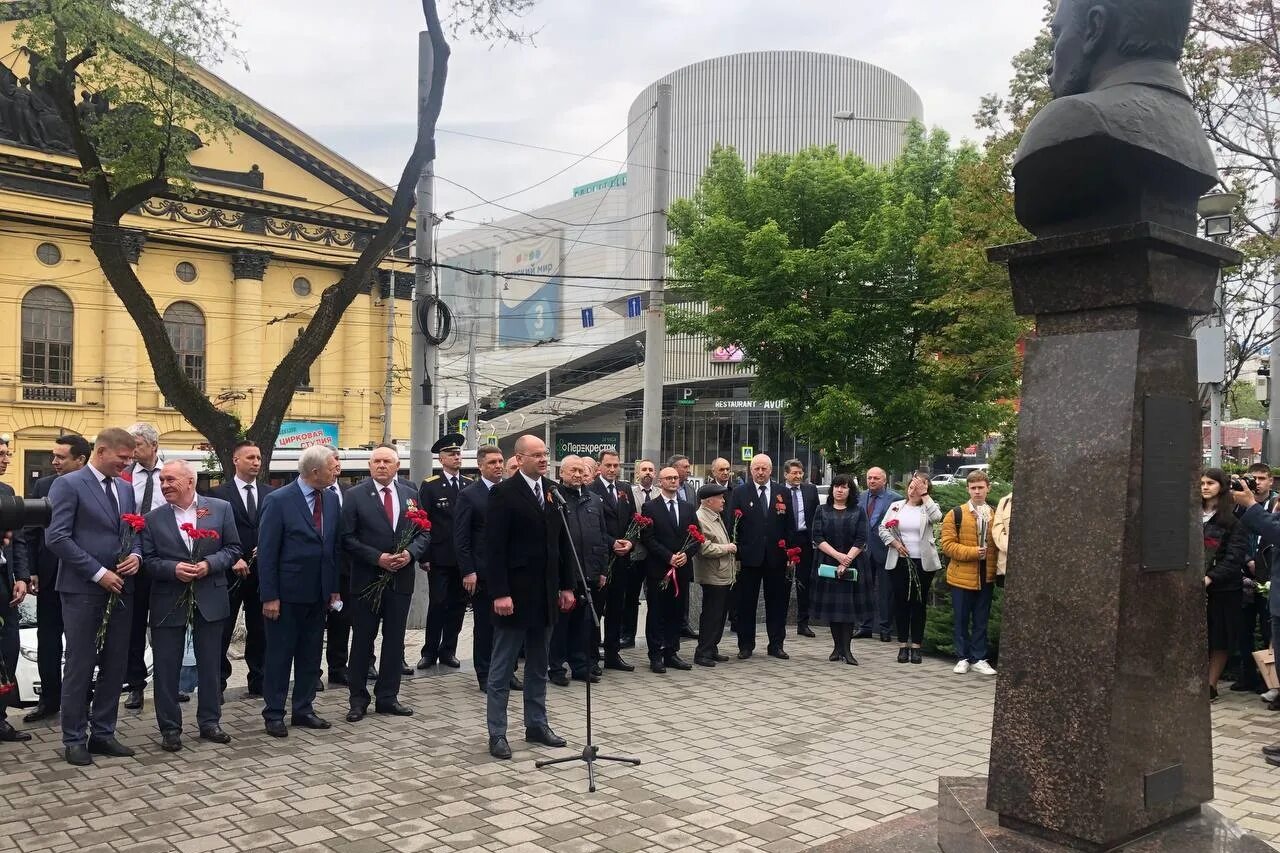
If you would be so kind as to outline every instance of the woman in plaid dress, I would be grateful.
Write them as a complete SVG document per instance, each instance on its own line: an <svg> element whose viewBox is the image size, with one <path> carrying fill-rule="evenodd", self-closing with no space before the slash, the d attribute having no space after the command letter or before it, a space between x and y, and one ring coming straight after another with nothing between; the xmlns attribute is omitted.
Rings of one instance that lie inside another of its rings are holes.
<svg viewBox="0 0 1280 853"><path fill-rule="evenodd" d="M811 616L829 624L833 641L833 651L829 657L829 661L841 661L854 666L858 663L850 648L854 627L868 607L874 608L874 601L867 584L844 577L846 571L852 569L866 545L868 533L864 514L857 508L857 490L852 476L841 474L833 478L826 504L818 508L813 525L816 564L836 565L842 576L834 579L818 577L816 566L810 576L814 585L811 595Z"/></svg>

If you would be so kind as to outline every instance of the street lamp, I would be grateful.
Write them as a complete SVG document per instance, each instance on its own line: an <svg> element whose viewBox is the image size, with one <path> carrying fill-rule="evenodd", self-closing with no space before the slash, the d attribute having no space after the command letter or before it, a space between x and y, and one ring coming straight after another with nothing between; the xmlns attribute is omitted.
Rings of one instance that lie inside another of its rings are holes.
<svg viewBox="0 0 1280 853"><path fill-rule="evenodd" d="M1214 319L1196 330L1197 343L1200 350L1198 360L1202 375L1198 378L1209 386L1210 408L1211 467L1221 467L1221 432L1223 385L1225 377L1225 326L1223 314L1223 298L1220 270L1214 296ZM1228 192L1214 192L1200 197L1197 206L1198 215L1203 219L1206 237L1220 244L1225 243L1232 233L1232 215L1240 200L1239 194Z"/></svg>
<svg viewBox="0 0 1280 853"><path fill-rule="evenodd" d="M1197 211L1204 223L1206 237L1222 243L1232 234L1232 215L1241 198L1239 194L1231 192L1214 192L1203 196L1198 200Z"/></svg>

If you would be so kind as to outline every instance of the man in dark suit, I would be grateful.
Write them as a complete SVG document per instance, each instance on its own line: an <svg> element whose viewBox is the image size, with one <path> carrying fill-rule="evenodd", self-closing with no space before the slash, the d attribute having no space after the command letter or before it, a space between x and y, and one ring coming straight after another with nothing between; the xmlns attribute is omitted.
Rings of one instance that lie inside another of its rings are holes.
<svg viewBox="0 0 1280 853"><path fill-rule="evenodd" d="M809 626L810 607L809 593L814 581L812 525L819 499L816 486L806 481L804 465L797 459L790 459L784 465L785 487L790 511L787 540L789 546L801 548L800 561L796 568L797 632L799 636L812 637L816 636Z"/></svg>
<svg viewBox="0 0 1280 853"><path fill-rule="evenodd" d="M153 424L138 421L127 429L135 438L134 462L121 476L132 486L137 514L144 516L165 503L159 488L159 432ZM130 644L125 674L127 695L124 706L128 710L140 710L143 705L143 695L147 680L147 670L144 657L147 644L148 615L151 579L146 572L139 572L134 578L134 604L128 617L130 624Z"/></svg>
<svg viewBox="0 0 1280 853"><path fill-rule="evenodd" d="M695 507L679 498L679 473L675 467L666 467L659 472L660 494L642 507L641 514L653 521L645 530L646 564L646 598L648 605L646 636L651 671L661 674L669 669L689 670L693 667L678 656L683 618L681 599L687 597L693 574L691 557L698 545L690 543L688 527L697 524Z"/></svg>
<svg viewBox="0 0 1280 853"><path fill-rule="evenodd" d="M227 573L242 553L231 507L225 500L195 495L196 471L189 461L177 460L166 463L160 471L160 487L166 503L146 516L147 525L142 534L144 571L151 576L150 620L156 718L164 751L181 751L182 716L179 701L179 685L187 626L191 627L198 674L197 722L201 739L224 745L232 740L220 727L222 693L220 661L224 624L230 614ZM191 614L180 601L189 589L194 602ZM193 534L217 534L211 537Z"/></svg>
<svg viewBox="0 0 1280 853"><path fill-rule="evenodd" d="M875 606L867 610L855 638L868 638L873 636L873 630L878 629L881 642L890 642L895 617L892 585L885 569L888 548L878 535L879 527L890 505L894 502L903 499L901 495L887 487L888 476L882 468L872 467L866 473L866 489L858 498L858 509L867 517L868 543L864 558L865 580L870 584ZM863 583L864 579L860 573L859 582Z"/></svg>
<svg viewBox="0 0 1280 853"><path fill-rule="evenodd" d="M133 579L140 567L141 537L133 537L129 549L121 549L127 526L120 516L135 512L133 489L120 477L134 458L135 437L121 428L107 428L97 435L90 463L80 470L57 478L50 489L52 520L45 533L46 546L60 562L56 589L62 597L66 642L61 721L65 761L76 766L91 765L93 754L130 758L135 752L119 742L115 735L120 691L124 681L130 630L129 612L134 596ZM89 691L95 668L99 669L89 714ZM118 604L108 613L109 595L119 595ZM96 636L101 625L105 637L99 650Z"/></svg>
<svg viewBox="0 0 1280 853"><path fill-rule="evenodd" d="M56 589L59 560L45 545L45 530L32 526L26 530L26 541L29 555L28 566L32 573L31 592L37 596L37 645L40 692L38 704L23 717L24 722L35 722L59 715L62 691L63 635L64 627L61 598ZM93 447L83 436L70 434L55 439L52 455L54 474L39 478L33 485L31 498L47 498L55 478L81 469L87 463Z"/></svg>
<svg viewBox="0 0 1280 853"><path fill-rule="evenodd" d="M611 539L608 535L604 519L604 504L600 497L584 487L592 477L586 458L570 455L563 458L560 465L561 494L566 498L565 517L568 522L572 544L580 561L595 607L600 606ZM598 683L601 675L595 671L594 653L599 648L593 637L594 626L587 600L587 592L573 562L573 549L567 549L560 557L569 562L575 581L575 606L557 621L552 634L549 655L549 680L560 686L569 686L570 679ZM570 672L564 672L567 662Z"/></svg>
<svg viewBox="0 0 1280 853"><path fill-rule="evenodd" d="M621 466L619 453L609 450L601 452L598 475L588 488L603 500L606 529L611 540L610 553L606 560L612 559L611 576L602 599L604 624L604 668L632 672L635 667L621 657L621 638L626 617L627 593L632 567L630 557L634 544L625 537L636 511L630 483L617 479Z"/></svg>
<svg viewBox="0 0 1280 853"><path fill-rule="evenodd" d="M264 717L267 734L283 738L289 734L283 719L291 667L297 672L293 687L291 725L324 730L331 725L314 713L313 702L319 677L326 611L339 604L337 556L341 511L337 496L328 489L336 478L330 465L331 449L314 445L303 450L298 461L299 476L292 484L275 490L263 500L259 525L258 554L259 579L266 633L264 668Z"/></svg>
<svg viewBox="0 0 1280 853"><path fill-rule="evenodd" d="M495 638L487 685L487 724L491 756L510 760L512 753L506 736L509 678L522 645L527 661L523 692L526 740L558 748L566 744L549 726L545 706L549 640L558 612L567 612L574 605L574 581L568 563L561 559L563 527L553 504L555 484L544 475L550 466L546 445L534 435L518 437L514 450L520 467L514 476L494 486L489 497L486 525L487 551L481 578L492 597L495 616Z"/></svg>
<svg viewBox="0 0 1280 853"><path fill-rule="evenodd" d="M479 448L477 458L480 476L473 484L462 489L458 497L454 520L455 549L464 588L471 596L473 616L473 661L480 690L486 690L494 639L494 617L491 597L483 578L486 559L486 540L485 525L491 489L502 481L504 462L501 448L490 445ZM509 690L522 690L523 686L513 669Z"/></svg>
<svg viewBox="0 0 1280 853"><path fill-rule="evenodd" d="M621 633L620 648L634 648L638 625L638 616L640 596L645 580L645 561L647 554L642 540L630 552L631 564L626 593L626 608ZM637 511L658 495L657 470L653 461L642 458L635 463L635 481L632 486L633 494L633 503Z"/></svg>
<svg viewBox="0 0 1280 853"><path fill-rule="evenodd" d="M740 660L750 658L754 652L757 608L762 585L764 593L769 655L784 660L790 658L784 649L786 617L790 598L790 588L786 573L786 551L778 546L779 541L786 541L792 522L790 518L791 510L782 487L771 481L772 461L766 454L757 454L750 463L751 482L738 487L732 494L729 513L732 518L734 509L742 509L743 515L738 521L738 552L742 565L737 584L737 628Z"/></svg>
<svg viewBox="0 0 1280 853"><path fill-rule="evenodd" d="M416 668L420 670L433 666L437 662L456 669L461 665L456 656L458 634L461 630L465 614L467 593L463 586L454 541L454 515L459 493L472 482L460 473L462 447L466 441L463 435L455 433L442 436L430 449L440 458L441 474L426 477L419 490L420 503L430 516L433 534L429 551L422 568L428 572L429 594L424 643Z"/></svg>
<svg viewBox="0 0 1280 853"><path fill-rule="evenodd" d="M255 443L246 440L237 444L233 451L234 477L211 490L210 495L230 503L242 552L229 570L227 579L230 587L230 613L223 625L221 672L221 687L225 691L233 668L228 653L240 609L245 613L245 640L244 659L248 668L247 691L250 696L262 696L263 685L264 624L256 563L259 515L263 500L274 490L272 486L256 482L262 466L261 451Z"/></svg>
<svg viewBox="0 0 1280 853"><path fill-rule="evenodd" d="M342 544L350 571L352 594L346 601L354 630L349 671L353 674L367 672L380 623L382 628L382 655L374 692L376 713L409 716L413 709L398 702L406 625L414 584L413 565L424 557L432 535L412 522L406 513L416 508L416 493L396 475L401 461L394 446L378 445L368 459L371 477L346 491L342 512ZM357 722L366 715L370 699L366 678L351 677L349 685L350 707L347 722ZM390 584L380 592L366 591L385 574L390 574Z"/></svg>
<svg viewBox="0 0 1280 853"><path fill-rule="evenodd" d="M0 655L6 672L12 677L16 670L20 649L17 606L23 601L28 591L31 576L28 566L29 553L24 528L10 531L0 531L4 543L0 548L0 621ZM0 742L18 742L30 740L30 734L17 731L6 720L6 708L11 697L0 697ZM0 437L0 476L6 473L13 453L7 437ZM15 492L11 486L0 482L0 496L15 497Z"/></svg>

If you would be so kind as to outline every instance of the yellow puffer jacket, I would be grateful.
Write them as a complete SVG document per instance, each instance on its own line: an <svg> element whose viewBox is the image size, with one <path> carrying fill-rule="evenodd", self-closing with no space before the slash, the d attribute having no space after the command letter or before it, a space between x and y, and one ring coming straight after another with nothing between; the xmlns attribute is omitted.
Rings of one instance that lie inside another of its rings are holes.
<svg viewBox="0 0 1280 853"><path fill-rule="evenodd" d="M950 560L947 569L947 581L950 586L962 589L979 590L979 565L978 524L970 504L966 502L961 507L961 521L959 535L957 536L953 510L946 513L941 522L941 548ZM995 511L983 504L982 510L987 516L986 542L987 554L985 561L985 583L995 583L998 555L992 532Z"/></svg>

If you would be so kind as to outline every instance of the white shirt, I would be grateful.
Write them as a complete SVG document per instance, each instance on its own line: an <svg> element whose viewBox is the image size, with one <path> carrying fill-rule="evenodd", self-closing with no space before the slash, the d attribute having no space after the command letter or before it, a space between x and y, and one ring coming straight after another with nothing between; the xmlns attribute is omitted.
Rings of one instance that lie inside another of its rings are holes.
<svg viewBox="0 0 1280 853"><path fill-rule="evenodd" d="M326 490L332 492L337 498L340 509L343 504L343 493L336 483L326 487Z"/></svg>
<svg viewBox="0 0 1280 853"><path fill-rule="evenodd" d="M189 524L194 527L198 527L197 510L198 500L193 496L191 505L184 508L172 503L174 518L180 537L190 552L192 541L189 535L182 529L182 525Z"/></svg>
<svg viewBox="0 0 1280 853"><path fill-rule="evenodd" d="M97 487L105 495L105 484L107 476L94 467L92 463L88 463L88 467L96 477ZM108 568L102 567L92 576L92 581L96 583L108 572ZM119 478L113 478L112 486L116 493L117 506L120 502L119 487Z"/></svg>
<svg viewBox="0 0 1280 853"><path fill-rule="evenodd" d="M257 486L256 482L248 482L241 479L237 476L233 476L233 481L242 502L247 510L248 504L248 497L245 489L248 487L252 488L255 505L260 511L260 496L257 490Z"/></svg>
<svg viewBox="0 0 1280 853"><path fill-rule="evenodd" d="M903 503L898 512L898 536L907 550L909 557L920 560L925 518L923 505L914 506L909 503Z"/></svg>
<svg viewBox="0 0 1280 853"><path fill-rule="evenodd" d="M796 515L796 525L797 531L803 531L806 529L805 516L805 510L803 490L800 485L794 486L787 485L787 489L791 491L793 507Z"/></svg>
<svg viewBox="0 0 1280 853"><path fill-rule="evenodd" d="M161 462L157 456L156 467L148 473L139 462L135 462L131 468L132 486L138 514L145 514L165 503L158 480ZM143 502L148 476L152 481L151 506L144 506Z"/></svg>
<svg viewBox="0 0 1280 853"><path fill-rule="evenodd" d="M481 477L481 482L484 483L487 488L487 490L491 490L499 481L489 481L487 478Z"/></svg>
<svg viewBox="0 0 1280 853"><path fill-rule="evenodd" d="M379 504L384 504L384 490L389 491L392 510L392 520L391 524L393 531L397 528L400 517L400 502L394 479L385 486L374 479L375 494Z"/></svg>

